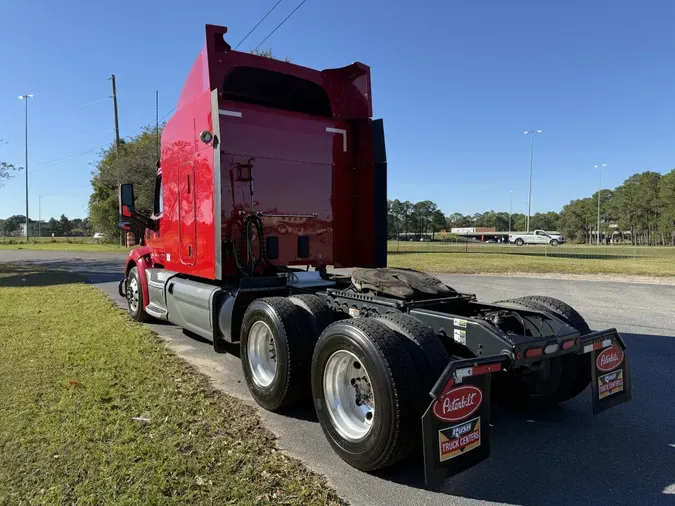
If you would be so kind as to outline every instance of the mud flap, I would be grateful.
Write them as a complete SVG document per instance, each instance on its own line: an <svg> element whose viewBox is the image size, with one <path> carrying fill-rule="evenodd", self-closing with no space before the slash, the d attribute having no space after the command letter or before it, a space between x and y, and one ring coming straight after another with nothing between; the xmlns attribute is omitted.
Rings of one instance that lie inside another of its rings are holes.
<svg viewBox="0 0 675 506"><path fill-rule="evenodd" d="M582 353L591 353L592 378L591 382L593 415L596 415L615 406L631 400L632 396L629 361L625 351L626 346L619 334L614 328L609 330L593 333L582 338Z"/></svg>
<svg viewBox="0 0 675 506"><path fill-rule="evenodd" d="M430 393L433 399L422 418L423 445L425 478L427 484L438 483L479 463L488 458L490 454L489 434L491 374L505 369L510 359L503 354L487 357L456 360L450 362Z"/></svg>

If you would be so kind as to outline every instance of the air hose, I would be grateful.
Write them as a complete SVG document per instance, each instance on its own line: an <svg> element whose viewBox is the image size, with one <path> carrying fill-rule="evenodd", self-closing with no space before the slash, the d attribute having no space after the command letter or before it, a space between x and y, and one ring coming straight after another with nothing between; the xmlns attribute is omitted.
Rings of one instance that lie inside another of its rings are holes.
<svg viewBox="0 0 675 506"><path fill-rule="evenodd" d="M262 219L257 214L249 214L244 219L242 224L243 228L237 251L233 251L235 262L239 271L246 276L250 276L254 274L261 262L264 262L267 266L276 271L286 272L292 274L290 269L272 264L268 258L265 247L264 226ZM254 255L253 239L253 231L255 230L259 245L258 257ZM244 251L244 244L246 244L246 251ZM241 263L245 257L245 263Z"/></svg>

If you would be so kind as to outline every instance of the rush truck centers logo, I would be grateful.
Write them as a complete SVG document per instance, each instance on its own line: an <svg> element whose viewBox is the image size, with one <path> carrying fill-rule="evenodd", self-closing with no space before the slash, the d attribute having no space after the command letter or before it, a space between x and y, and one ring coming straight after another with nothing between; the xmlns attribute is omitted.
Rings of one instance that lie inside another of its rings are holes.
<svg viewBox="0 0 675 506"><path fill-rule="evenodd" d="M618 370L598 377L598 395L599 399L602 399L613 394L615 394L624 390L623 374L623 370Z"/></svg>
<svg viewBox="0 0 675 506"><path fill-rule="evenodd" d="M454 426L448 427L439 431L439 457L441 462L454 458L480 446L481 442L480 423L480 417L478 417Z"/></svg>
<svg viewBox="0 0 675 506"><path fill-rule="evenodd" d="M437 399L433 406L434 415L440 420L445 421L460 421L472 415L481 405L483 395L481 390L475 386L465 385L451 390Z"/></svg>
<svg viewBox="0 0 675 506"><path fill-rule="evenodd" d="M624 356L623 352L614 344L597 355L596 364L597 369L603 372L608 372L614 370L622 363Z"/></svg>

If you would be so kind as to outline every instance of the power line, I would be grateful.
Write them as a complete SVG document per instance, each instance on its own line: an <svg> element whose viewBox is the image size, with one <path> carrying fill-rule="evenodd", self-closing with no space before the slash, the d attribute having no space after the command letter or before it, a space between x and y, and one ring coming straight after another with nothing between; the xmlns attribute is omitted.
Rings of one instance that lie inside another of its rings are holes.
<svg viewBox="0 0 675 506"><path fill-rule="evenodd" d="M269 15L281 2L283 0L279 0L259 21L234 48L236 50L251 34Z"/></svg>
<svg viewBox="0 0 675 506"><path fill-rule="evenodd" d="M72 109L74 109L75 110L87 107L101 102L106 101L110 99L110 97L106 97L87 103L83 104Z"/></svg>
<svg viewBox="0 0 675 506"><path fill-rule="evenodd" d="M65 162L78 157L83 156L92 152L98 148L93 148L81 153L57 159L42 165L40 168L30 171L31 174L35 172L40 171L45 169Z"/></svg>
<svg viewBox="0 0 675 506"><path fill-rule="evenodd" d="M254 48L254 51L258 49L268 38L272 35L291 17L307 0L302 0L302 2L278 25L265 38Z"/></svg>
<svg viewBox="0 0 675 506"><path fill-rule="evenodd" d="M176 108L177 107L174 107L164 115L159 121L160 122L162 121L173 112Z"/></svg>

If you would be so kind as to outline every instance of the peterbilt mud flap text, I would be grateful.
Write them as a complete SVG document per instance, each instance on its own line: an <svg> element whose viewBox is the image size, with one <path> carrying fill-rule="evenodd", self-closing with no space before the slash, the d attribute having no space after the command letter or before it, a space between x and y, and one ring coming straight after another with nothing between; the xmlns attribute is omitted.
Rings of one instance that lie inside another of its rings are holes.
<svg viewBox="0 0 675 506"><path fill-rule="evenodd" d="M592 380L591 384L592 392L593 413L597 414L617 405L631 400L632 394L628 356L624 353L625 344L616 330L610 330L587 335L582 338L582 351L591 355Z"/></svg>
<svg viewBox="0 0 675 506"><path fill-rule="evenodd" d="M479 358L451 361L430 392L433 399L422 418L425 480L429 484L442 481L471 467L488 458L490 454L490 387L492 374L511 367L510 358L502 354ZM626 346L615 328L582 336L578 355L589 354L592 380L591 387L594 415L631 399L631 385L628 358L624 352Z"/></svg>
<svg viewBox="0 0 675 506"><path fill-rule="evenodd" d="M490 399L491 373L498 372L504 368L509 358L503 355L474 359L451 361L430 393L434 398L422 418L425 479L428 484L440 481L475 465L489 457L490 452L489 439Z"/></svg>

